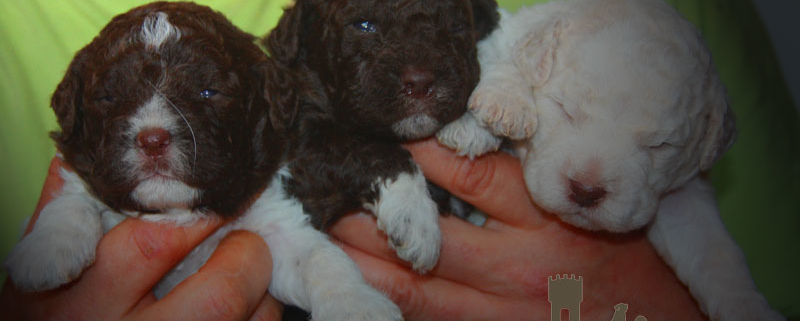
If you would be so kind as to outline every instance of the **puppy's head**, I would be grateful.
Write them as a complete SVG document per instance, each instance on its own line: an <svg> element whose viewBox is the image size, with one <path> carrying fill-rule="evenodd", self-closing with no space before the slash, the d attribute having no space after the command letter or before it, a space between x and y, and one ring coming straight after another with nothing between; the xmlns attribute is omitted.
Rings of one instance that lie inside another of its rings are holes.
<svg viewBox="0 0 800 321"><path fill-rule="evenodd" d="M116 210L159 212L173 208L208 209L222 215L238 213L257 187L257 180L267 168L273 168L280 151L269 124L267 105L264 97L266 56L254 43L254 38L236 28L221 15L208 8L188 3L163 3L159 2L136 8L113 19L92 42L77 53L52 98L52 107L56 113L61 130L52 135L67 161L90 186L100 199Z"/></svg>
<svg viewBox="0 0 800 321"><path fill-rule="evenodd" d="M549 21L517 44L515 62L531 83L540 127L532 139L520 144L529 190L536 201L568 222L581 227L622 232L641 227L651 221L662 195L684 184L700 171L709 169L713 162L732 144L735 130L732 113L728 105L725 91L715 71L708 51L696 30L667 5L648 1L618 1L622 6L601 8L586 0L579 15Z"/></svg>
<svg viewBox="0 0 800 321"><path fill-rule="evenodd" d="M465 111L466 102L479 77L479 68L476 51L476 42L494 28L498 19L495 0L453 0L431 1L408 0L298 0L293 7L287 9L277 28L273 30L265 42L275 58L287 64L304 67L318 78L332 108L325 111L339 122L364 133L402 140L415 139L431 135L444 124L453 120Z"/></svg>

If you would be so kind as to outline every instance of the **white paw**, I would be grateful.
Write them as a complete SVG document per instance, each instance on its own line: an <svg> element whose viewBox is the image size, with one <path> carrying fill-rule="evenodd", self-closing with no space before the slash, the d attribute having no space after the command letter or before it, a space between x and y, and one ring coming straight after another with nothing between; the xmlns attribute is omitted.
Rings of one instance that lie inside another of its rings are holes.
<svg viewBox="0 0 800 321"><path fill-rule="evenodd" d="M472 114L468 112L464 116L449 124L439 131L436 136L440 144L455 150L457 155L462 156L467 156L471 158L482 155L486 153L498 150L502 142L502 139L494 135L485 127L476 120Z"/></svg>
<svg viewBox="0 0 800 321"><path fill-rule="evenodd" d="M469 101L469 109L477 120L485 125L496 135L510 138L516 140L526 139L532 137L537 127L537 121L534 109L533 101L520 95L520 93L508 92L500 88L483 86L476 89L472 94Z"/></svg>
<svg viewBox="0 0 800 321"><path fill-rule="evenodd" d="M99 236L87 235L80 233L68 233L71 231L47 231L35 230L16 245L6 259L5 266L14 284L23 291L43 291L57 288L78 278L83 270L94 262L96 247L99 241Z"/></svg>
<svg viewBox="0 0 800 321"><path fill-rule="evenodd" d="M431 203L429 204L406 204L405 208L395 208L393 213L387 213L378 217L378 228L385 232L389 240L389 244L400 258L411 263L414 270L424 274L437 264L441 242L441 236L437 220L438 212L434 202L429 199L425 199L416 201L420 203Z"/></svg>
<svg viewBox="0 0 800 321"><path fill-rule="evenodd" d="M312 312L312 320L319 321L396 321L404 320L402 314L399 308L390 300L384 295L366 284L355 284L354 286L348 287L346 291L336 291L336 293L330 293L329 297L325 298L324 303L314 306Z"/></svg>
<svg viewBox="0 0 800 321"><path fill-rule="evenodd" d="M396 252L400 258L411 263L413 269L421 273L425 273L434 267L438 259L441 242L441 235L438 224L438 210L436 204L429 196L426 181L418 169L414 174L404 173L400 174L397 179L383 184L376 204L371 208L377 217L378 228L387 234L389 244Z"/></svg>

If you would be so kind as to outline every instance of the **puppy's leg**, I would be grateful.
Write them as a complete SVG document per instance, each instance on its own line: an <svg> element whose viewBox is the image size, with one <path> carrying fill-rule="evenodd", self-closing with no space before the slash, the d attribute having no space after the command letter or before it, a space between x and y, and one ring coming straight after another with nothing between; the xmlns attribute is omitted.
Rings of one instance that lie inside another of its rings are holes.
<svg viewBox="0 0 800 321"><path fill-rule="evenodd" d="M480 82L471 94L468 105L470 111L480 123L485 124L493 134L517 140L531 138L537 128L537 117L534 106L534 101L532 95L533 90L519 71L510 61L501 60L495 63L482 65L482 73Z"/></svg>
<svg viewBox="0 0 800 321"><path fill-rule="evenodd" d="M273 272L269 290L277 299L310 311L314 320L347 321L387 321L402 320L402 314L398 307L385 296L367 284L353 261L339 248L329 241L326 235L311 226L301 204L293 199L287 199L279 178L262 195L244 217L239 220L237 225L260 234L269 245L273 258Z"/></svg>
<svg viewBox="0 0 800 321"><path fill-rule="evenodd" d="M725 228L719 214L713 194L713 188L705 181L696 177L680 190L666 196L661 202L655 220L648 230L648 236L656 249L675 272L678 277L686 284L704 312L713 320L731 321L738 320L786 320L780 314L771 309L765 298L757 290L748 270L744 255Z"/></svg>
<svg viewBox="0 0 800 321"><path fill-rule="evenodd" d="M87 191L85 184L77 175L62 169L60 174L64 181L61 193L42 210L31 233L24 237L12 250L6 259L5 266L14 284L23 291L42 291L56 288L77 279L83 270L94 262L96 247L103 234L100 216L105 207Z"/></svg>
<svg viewBox="0 0 800 321"><path fill-rule="evenodd" d="M425 180L419 168L411 159L410 153L396 144L376 141L348 134L343 130L338 131L334 128L324 128L331 125L316 125L318 135L303 141L291 166L292 177L286 181L290 194L301 200L305 209L312 217L312 224L322 231L344 214L366 208L370 209L377 217L379 226L388 236L390 246L394 248L400 258L410 262L417 271L426 272L434 266L438 258L441 239L438 223L438 210L427 189ZM335 143L331 143L331 137L335 137Z"/></svg>
<svg viewBox="0 0 800 321"><path fill-rule="evenodd" d="M466 113L462 117L447 125L437 133L436 137L441 144L454 149L459 156L467 156L471 158L490 152L498 150L502 142L502 139L494 135L470 113Z"/></svg>
<svg viewBox="0 0 800 321"><path fill-rule="evenodd" d="M413 173L402 172L393 179L379 178L376 183L379 194L375 201L363 205L376 215L378 228L386 233L391 246L400 258L411 263L413 269L421 273L425 273L434 267L438 259L441 241L441 235L438 223L438 211L436 203L431 199L424 176L415 163Z"/></svg>

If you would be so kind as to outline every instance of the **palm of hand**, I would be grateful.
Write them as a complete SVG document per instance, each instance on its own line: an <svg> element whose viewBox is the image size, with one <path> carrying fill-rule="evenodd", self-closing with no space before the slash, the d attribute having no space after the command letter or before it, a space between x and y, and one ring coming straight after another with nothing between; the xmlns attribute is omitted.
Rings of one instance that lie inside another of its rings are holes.
<svg viewBox="0 0 800 321"><path fill-rule="evenodd" d="M368 281L386 292L404 310L407 320L545 320L550 314L547 277L559 274L572 274L583 277L583 301L581 305L581 317L585 320L610 320L616 303L628 303L630 316L643 315L653 319L691 320L704 318L688 292L658 256L642 233L616 234L592 233L572 227L543 212L530 201L523 182L519 162L508 155L495 154L472 161L457 157L431 140L407 146L429 179L479 208L490 216L484 227L478 227L451 216L441 217L440 224L443 234L442 252L437 267L425 275L418 275L405 266L386 245L385 238L375 227L374 219L366 215L353 215L342 220L332 228L331 233L357 262Z"/></svg>

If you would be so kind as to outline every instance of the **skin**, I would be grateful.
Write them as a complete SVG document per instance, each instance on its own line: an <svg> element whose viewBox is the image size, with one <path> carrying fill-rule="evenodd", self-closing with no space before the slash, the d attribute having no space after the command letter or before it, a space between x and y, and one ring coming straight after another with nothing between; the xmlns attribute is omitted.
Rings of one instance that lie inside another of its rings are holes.
<svg viewBox="0 0 800 321"><path fill-rule="evenodd" d="M478 227L451 216L440 219L444 237L438 266L424 276L413 272L387 248L385 236L377 230L373 215L355 214L342 219L329 230L336 242L356 261L369 282L389 295L402 309L407 320L540 320L549 317L550 305L547 299L547 277L566 273L583 276L582 318L588 320L611 319L616 303L629 303L628 316L644 315L651 320L706 320L689 293L660 258L641 232L618 235L592 233L572 227L541 211L529 199L518 160L506 154L495 153L473 160L458 157L432 140L405 145L431 180L479 208L490 216L484 227ZM204 268L161 301L156 301L148 291L169 268L213 230L217 223L177 229L136 220L127 220L104 237L98 249L98 260L78 281L65 288L38 295L20 294L7 281L0 298L0 309L42 320L52 315L110 319L148 320L154 317L191 320L235 319L278 320L283 307L265 293L269 278L264 275L271 264L268 249L260 238L250 232L235 232L224 241ZM47 202L55 172L60 164L54 161L40 205ZM144 252L137 242L129 242L131 237L148 239Z"/></svg>
<svg viewBox="0 0 800 321"><path fill-rule="evenodd" d="M220 220L203 222L187 227L178 227L132 219L127 219L106 234L98 245L96 262L84 272L78 280L65 287L41 293L22 293L7 279L0 295L0 311L11 320L264 320L280 320L282 306L267 293L272 263L269 249L260 237L251 232L235 231L226 237L203 268L181 284L163 299L157 301L150 290L179 260L224 222ZM54 158L28 232L32 229L39 211L50 201L63 184L57 170L64 166L59 159Z"/></svg>
<svg viewBox="0 0 800 321"><path fill-rule="evenodd" d="M614 304L629 303L628 315L631 320L641 314L652 320L706 320L687 290L657 254L642 232L615 235L592 233L567 225L536 207L530 200L525 187L519 161L505 153L493 153L473 161L455 155L432 140L405 145L430 180L487 213L490 217L484 227L478 227L452 216L441 218L440 225L444 235L441 254L437 267L424 276L411 272L386 246L385 238L375 227L374 218L359 213L345 218L332 227L331 233L358 264L369 282L387 293L403 310L408 320L544 320L549 318L550 304L547 299L547 277L566 273L583 276L583 300L581 304L581 317L586 320L612 319Z"/></svg>

